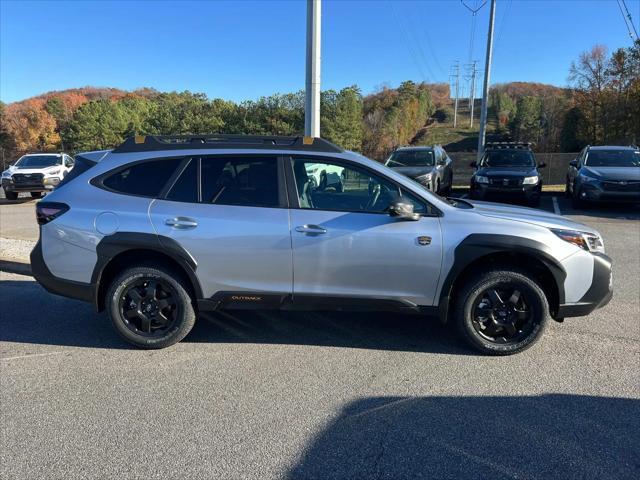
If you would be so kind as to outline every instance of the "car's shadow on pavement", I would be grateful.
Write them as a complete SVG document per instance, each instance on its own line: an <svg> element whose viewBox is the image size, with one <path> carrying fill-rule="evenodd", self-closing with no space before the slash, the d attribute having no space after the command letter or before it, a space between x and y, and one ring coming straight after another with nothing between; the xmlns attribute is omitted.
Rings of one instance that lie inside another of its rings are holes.
<svg viewBox="0 0 640 480"><path fill-rule="evenodd" d="M311 345L454 354L476 354L464 346L450 330L436 321L416 316L377 312L371 313L356 312L350 313L286 312L270 311L239 311L201 314L193 330L183 341L195 343L251 343ZM0 316L0 341L30 344L72 346L95 348L134 348L119 338L106 315L96 313L92 305L50 294L34 281L0 280L0 301L2 309Z"/></svg>
<svg viewBox="0 0 640 480"><path fill-rule="evenodd" d="M310 345L384 350L472 355L476 353L469 349L458 339L449 326L442 325L435 320L419 316L386 312L327 312L273 311L221 311L201 314L200 319L191 333L184 341L214 343L251 343Z"/></svg>
<svg viewBox="0 0 640 480"><path fill-rule="evenodd" d="M35 199L31 197L19 197L18 199L14 200L10 200L4 197L0 198L0 205L22 204L31 202L35 202L41 199Z"/></svg>
<svg viewBox="0 0 640 480"><path fill-rule="evenodd" d="M424 478L462 478L466 479L505 478L602 478L636 478L640 464L640 400L634 399L557 394L534 396L486 396L368 397L349 403L302 451L298 463L289 472L290 479Z"/></svg>

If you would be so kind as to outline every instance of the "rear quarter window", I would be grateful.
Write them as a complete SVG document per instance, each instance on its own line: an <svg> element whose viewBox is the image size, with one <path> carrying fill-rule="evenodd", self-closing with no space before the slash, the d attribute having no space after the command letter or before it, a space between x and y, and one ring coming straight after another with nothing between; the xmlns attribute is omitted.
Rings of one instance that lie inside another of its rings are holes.
<svg viewBox="0 0 640 480"><path fill-rule="evenodd" d="M139 196L150 197L157 197L161 192L177 168L183 160L182 158L153 160L136 163L120 169L116 172L109 175L101 181L102 186L110 190L120 193Z"/></svg>

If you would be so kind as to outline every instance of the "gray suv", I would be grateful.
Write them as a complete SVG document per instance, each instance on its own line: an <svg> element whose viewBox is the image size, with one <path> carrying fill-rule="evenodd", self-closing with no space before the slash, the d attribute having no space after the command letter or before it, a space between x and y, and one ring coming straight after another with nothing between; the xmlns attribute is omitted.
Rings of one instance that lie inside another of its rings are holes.
<svg viewBox="0 0 640 480"><path fill-rule="evenodd" d="M401 147L395 150L386 161L385 165L406 176L413 179L435 193L445 196L449 194L451 190L453 182L453 164L451 159L440 145L433 146Z"/></svg>
<svg viewBox="0 0 640 480"><path fill-rule="evenodd" d="M199 312L223 309L380 310L421 314L454 323L464 339L484 353L502 355L522 351L538 339L550 318L561 321L566 317L586 315L611 299L611 260L605 255L602 237L591 228L543 211L488 203L445 200L415 182L381 164L320 139L302 137L209 136L133 137L114 150L78 154L75 168L53 192L35 207L41 236L31 255L33 275L50 292L92 302L98 311L106 310L117 332L130 343L145 348L161 348L176 343L189 333ZM318 184L309 173L315 169L340 172L341 187Z"/></svg>

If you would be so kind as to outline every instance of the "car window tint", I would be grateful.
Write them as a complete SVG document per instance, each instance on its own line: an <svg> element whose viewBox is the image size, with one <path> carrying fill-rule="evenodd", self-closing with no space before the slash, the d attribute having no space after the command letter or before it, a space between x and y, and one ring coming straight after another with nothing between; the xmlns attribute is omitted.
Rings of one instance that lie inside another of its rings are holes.
<svg viewBox="0 0 640 480"><path fill-rule="evenodd" d="M164 159L134 164L111 175L102 181L103 186L115 191L128 194L151 197L157 197L175 170L182 161L179 157L172 159Z"/></svg>
<svg viewBox="0 0 640 480"><path fill-rule="evenodd" d="M386 212L392 200L396 199L400 194L399 188L392 183L362 169L304 159L293 159L293 167L299 201L301 208L358 212L381 213Z"/></svg>
<svg viewBox="0 0 640 480"><path fill-rule="evenodd" d="M183 202L198 202L198 176L197 178L198 163L198 159L191 159L186 167L180 175L168 193L166 197L167 200Z"/></svg>
<svg viewBox="0 0 640 480"><path fill-rule="evenodd" d="M276 157L244 158L211 157L201 159L202 202L224 205L230 205L264 207L279 207L277 161Z"/></svg>

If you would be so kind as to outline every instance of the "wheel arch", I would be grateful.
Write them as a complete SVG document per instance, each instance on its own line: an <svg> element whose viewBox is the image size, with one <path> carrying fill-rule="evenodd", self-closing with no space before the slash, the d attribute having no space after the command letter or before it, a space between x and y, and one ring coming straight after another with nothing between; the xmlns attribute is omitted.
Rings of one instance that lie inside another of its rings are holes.
<svg viewBox="0 0 640 480"><path fill-rule="evenodd" d="M527 238L506 235L492 234L472 234L465 238L455 249L454 262L440 289L438 308L438 316L441 323L446 323L451 306L456 299L456 294L461 283L473 273L480 270L493 267L514 267L518 270L525 270L541 287L547 297L551 315L555 318L559 305L563 303L565 298L564 287L566 273L560 262L552 256L550 248L540 242Z"/></svg>
<svg viewBox="0 0 640 480"><path fill-rule="evenodd" d="M188 289L195 300L202 298L202 290L196 274L197 264L191 255L174 240L170 238L153 234L132 232L119 232L112 235L104 237L98 244L96 248L98 259L92 275L91 283L95 286L94 290L95 294L94 302L98 311L103 311L106 292L111 282L120 271L129 266L146 262L151 262L155 265L168 267L182 276Z"/></svg>

